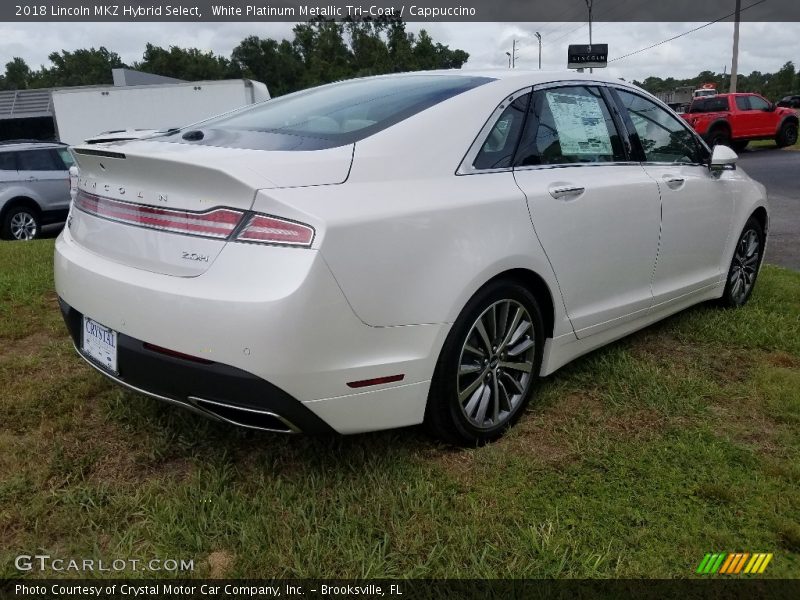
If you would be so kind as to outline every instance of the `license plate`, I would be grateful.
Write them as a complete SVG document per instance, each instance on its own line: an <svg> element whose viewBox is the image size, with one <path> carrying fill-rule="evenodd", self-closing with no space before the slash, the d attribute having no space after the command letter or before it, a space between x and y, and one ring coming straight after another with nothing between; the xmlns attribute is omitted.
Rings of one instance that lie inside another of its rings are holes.
<svg viewBox="0 0 800 600"><path fill-rule="evenodd" d="M97 363L113 373L117 373L117 332L100 324L93 320L84 316L83 321L82 352L87 356Z"/></svg>

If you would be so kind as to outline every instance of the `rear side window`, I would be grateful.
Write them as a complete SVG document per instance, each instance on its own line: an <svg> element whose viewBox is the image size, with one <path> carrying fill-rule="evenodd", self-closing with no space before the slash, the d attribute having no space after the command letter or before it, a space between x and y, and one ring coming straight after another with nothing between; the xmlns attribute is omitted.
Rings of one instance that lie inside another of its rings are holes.
<svg viewBox="0 0 800 600"><path fill-rule="evenodd" d="M2 152L0 155L0 170L5 171L13 171L17 170L16 164L15 153L13 152Z"/></svg>
<svg viewBox="0 0 800 600"><path fill-rule="evenodd" d="M19 152L19 170L24 171L59 171L64 170L64 166L60 164L55 153L47 148L42 150L32 150Z"/></svg>
<svg viewBox="0 0 800 600"><path fill-rule="evenodd" d="M727 97L718 98L716 97L707 98L695 99L692 103L689 110L690 113L717 112L727 111L729 108Z"/></svg>
<svg viewBox="0 0 800 600"><path fill-rule="evenodd" d="M515 161L516 166L611 162L626 160L623 145L599 88L576 86L551 89L535 92L529 110L529 116Z"/></svg>
<svg viewBox="0 0 800 600"><path fill-rule="evenodd" d="M738 109L744 111L751 110L751 107L749 99L747 96L738 96L734 98Z"/></svg>
<svg viewBox="0 0 800 600"><path fill-rule="evenodd" d="M656 104L640 96L617 88L617 93L632 121L648 162L665 163L684 163L695 164L701 162L700 148L694 136L681 121Z"/></svg>
<svg viewBox="0 0 800 600"><path fill-rule="evenodd" d="M498 119L480 150L473 164L475 169L489 169L510 167L519 137L521 133L528 105L530 94L526 94L518 98L507 107Z"/></svg>
<svg viewBox="0 0 800 600"><path fill-rule="evenodd" d="M75 164L74 160L70 152L65 148L58 148L56 151L63 162L67 170L68 169Z"/></svg>

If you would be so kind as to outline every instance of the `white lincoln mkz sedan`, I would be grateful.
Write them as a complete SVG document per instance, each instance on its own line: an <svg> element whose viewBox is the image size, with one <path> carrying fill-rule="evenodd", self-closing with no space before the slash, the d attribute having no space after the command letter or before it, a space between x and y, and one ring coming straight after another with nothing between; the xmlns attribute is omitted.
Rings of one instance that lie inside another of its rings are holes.
<svg viewBox="0 0 800 600"><path fill-rule="evenodd" d="M55 276L61 308L78 353L103 374L125 386L233 424L272 431L353 433L426 423L439 437L471 445L497 437L521 415L537 380L584 353L707 299L738 307L750 298L763 256L768 225L765 188L736 167L736 155L727 146L710 149L680 118L649 94L625 82L578 73L440 71L355 79L295 93L150 139L74 148L79 169L68 225L56 243Z"/></svg>

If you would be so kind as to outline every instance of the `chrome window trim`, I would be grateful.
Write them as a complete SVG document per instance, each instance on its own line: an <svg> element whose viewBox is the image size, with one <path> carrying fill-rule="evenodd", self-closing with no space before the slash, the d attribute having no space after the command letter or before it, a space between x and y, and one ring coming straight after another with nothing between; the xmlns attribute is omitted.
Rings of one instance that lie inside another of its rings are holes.
<svg viewBox="0 0 800 600"><path fill-rule="evenodd" d="M641 166L642 163L634 161L614 161L610 162L575 163L550 164L544 165L534 165L515 167L513 170L517 172L536 170L541 170L567 168L590 168L616 166Z"/></svg>
<svg viewBox="0 0 800 600"><path fill-rule="evenodd" d="M645 161L638 163L635 163L644 166L657 166L661 167L666 166L696 167L700 167L707 168L708 165L701 163L679 162L664 162L648 161Z"/></svg>
<svg viewBox="0 0 800 600"><path fill-rule="evenodd" d="M545 165L534 165L523 167L507 167L492 169L478 169L473 166L474 161L492 129L507 106L521 95L547 89L562 87L583 87L588 86L610 88L608 82L585 79L578 80L562 80L537 84L523 88L509 95L497 106L479 132L460 164L456 172L456 176L487 174L517 171L525 171L537 169L545 169L575 167L620 166L642 165L642 163L634 161L621 161L590 163L569 163ZM629 90L624 86L618 86L622 89Z"/></svg>
<svg viewBox="0 0 800 600"><path fill-rule="evenodd" d="M682 127L688 131L700 145L708 151L710 157L712 152L705 140L682 118L666 104L657 98L644 95L637 89L613 83L605 85L608 88L623 91L651 102L675 118ZM685 162L673 162L641 161L642 166L672 166L676 165L683 166L697 166L708 167L708 164L703 163Z"/></svg>
<svg viewBox="0 0 800 600"><path fill-rule="evenodd" d="M588 79L579 80L562 80L538 84L522 88L506 97L495 109L479 132L460 164L455 174L459 176L501 173L506 172L575 167L626 166L638 165L643 166L687 166L708 167L705 163L666 162L646 161L620 161L593 163L569 163L545 165L534 165L522 167L507 167L488 169L478 169L473 166L474 161L492 129L507 106L521 95L559 87L572 87L589 86L620 90L638 96L655 104L676 118L679 124L691 133L699 144L711 153L704 139L681 118L675 114L668 106L656 98L642 94L638 89L612 82L599 81Z"/></svg>
<svg viewBox="0 0 800 600"><path fill-rule="evenodd" d="M474 162L477 156L484 144L488 136L507 107L511 103L521 96L531 92L534 86L526 86L506 96L491 113L483 126L476 136L456 171L456 175L465 175L504 172L513 170L511 166L491 169L479 169L474 167Z"/></svg>
<svg viewBox="0 0 800 600"><path fill-rule="evenodd" d="M634 161L610 161L606 162L578 163L565 163L541 165L534 165L512 168L516 171L522 171L554 168L581 167L622 166L640 165L641 163ZM586 87L609 88L607 82L597 81L586 79L579 80L562 80L555 82L550 82L539 84L533 86L533 93L545 90L562 87ZM602 101L606 104L607 111L611 114L612 107L608 105L606 99L602 97ZM618 131L621 137L624 132ZM614 123L615 129L618 128Z"/></svg>

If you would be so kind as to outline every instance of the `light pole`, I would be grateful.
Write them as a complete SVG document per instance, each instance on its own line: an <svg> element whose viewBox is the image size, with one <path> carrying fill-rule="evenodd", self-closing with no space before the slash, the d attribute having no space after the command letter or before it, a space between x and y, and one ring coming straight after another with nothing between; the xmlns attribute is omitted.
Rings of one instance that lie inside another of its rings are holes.
<svg viewBox="0 0 800 600"><path fill-rule="evenodd" d="M538 40L538 51L539 49L538 58L538 65L540 71L542 67L542 38L541 33L537 31L534 35Z"/></svg>
<svg viewBox="0 0 800 600"><path fill-rule="evenodd" d="M589 52L592 53L592 14L593 0L585 0L588 9L589 15ZM593 68L590 68L590 73L593 73Z"/></svg>
<svg viewBox="0 0 800 600"><path fill-rule="evenodd" d="M736 0L736 9L734 27L732 66L730 81L730 93L737 93L738 66L739 40L741 0Z"/></svg>
<svg viewBox="0 0 800 600"><path fill-rule="evenodd" d="M508 57L508 68L511 69L511 53L509 52L505 52L505 53Z"/></svg>

